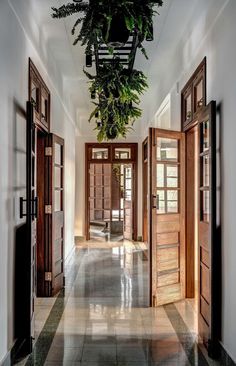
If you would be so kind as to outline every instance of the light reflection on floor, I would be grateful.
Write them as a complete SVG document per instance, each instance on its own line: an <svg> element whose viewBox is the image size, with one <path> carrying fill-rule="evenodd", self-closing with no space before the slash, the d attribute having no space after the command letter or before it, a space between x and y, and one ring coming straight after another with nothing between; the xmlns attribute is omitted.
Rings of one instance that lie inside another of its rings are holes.
<svg viewBox="0 0 236 366"><path fill-rule="evenodd" d="M182 301L168 307L148 308L148 263L144 254L146 247L142 243L120 242L101 243L91 242L79 243L75 254L67 268L66 284L63 309L60 319L59 324L55 324L55 334L48 345L46 340L42 342L42 333L47 335L47 319L44 330L39 337L45 348L40 350L40 343L27 365L48 365L108 366L185 365L208 365L195 343L196 337L196 317L194 301ZM42 328L42 323L46 316L46 310L42 308L44 299L38 301L38 305L45 314L40 316L40 308L36 320L36 326L38 334ZM39 352L45 352L45 360L40 356ZM56 302L53 309L57 313ZM48 300L51 308L53 304Z"/></svg>

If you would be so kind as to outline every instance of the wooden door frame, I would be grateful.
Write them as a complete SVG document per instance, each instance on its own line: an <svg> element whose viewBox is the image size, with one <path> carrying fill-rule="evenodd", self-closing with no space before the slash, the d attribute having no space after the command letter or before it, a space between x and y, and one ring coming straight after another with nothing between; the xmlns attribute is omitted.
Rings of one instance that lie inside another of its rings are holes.
<svg viewBox="0 0 236 366"><path fill-rule="evenodd" d="M89 222L89 166L91 163L98 164L102 164L106 163L113 164L132 164L133 168L133 231L133 240L137 242L138 231L137 233L138 210L138 143L85 143L85 237L88 241L90 237L89 230L90 227ZM104 148L108 148L108 159L92 159L91 152L91 148ZM131 148L131 159L115 159L114 156L115 152L115 148Z"/></svg>
<svg viewBox="0 0 236 366"><path fill-rule="evenodd" d="M148 136L147 136L142 143L142 209L143 207L142 214L142 240L144 241L145 220L144 218L145 214L144 211L145 203L147 206L147 224L148 222L148 201L147 194L145 198L145 192L144 188L146 185L146 191L148 194L148 155L149 141ZM147 158L145 162L145 158L144 149L145 145L147 145ZM144 171L144 167L146 163L147 170L147 174L145 177ZM147 243L148 241L148 224L146 228L147 236Z"/></svg>
<svg viewBox="0 0 236 366"><path fill-rule="evenodd" d="M186 226L185 230L186 240L186 298L194 298L196 293L195 276L195 270L196 254L197 256L196 250L196 246L198 246L198 243L195 243L195 245L189 245L187 228L188 228L189 213L189 209L190 201L188 195L189 191L188 190L188 176L187 172L188 168L187 161L188 163L188 144L187 135L191 133L196 134L195 148L194 165L194 169L197 164L197 172L199 176L198 146L199 132L198 124L197 120L189 129L185 131L186 139L186 152L185 150L186 158L186 195L185 220ZM194 194L198 189L198 175L194 182ZM198 226L198 217L194 215L194 230L196 225ZM199 199L193 204L197 206L197 215L198 215L199 205Z"/></svg>

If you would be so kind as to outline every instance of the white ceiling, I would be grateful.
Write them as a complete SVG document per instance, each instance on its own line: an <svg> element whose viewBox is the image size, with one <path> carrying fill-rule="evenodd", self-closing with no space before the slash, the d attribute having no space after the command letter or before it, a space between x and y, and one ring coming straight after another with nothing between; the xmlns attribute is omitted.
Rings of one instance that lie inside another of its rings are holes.
<svg viewBox="0 0 236 366"><path fill-rule="evenodd" d="M51 17L51 6L57 7L66 2L66 0L9 0L14 8L31 39L38 49L39 42L46 42L47 46L45 49L49 48L62 76L64 92L76 108L78 119L77 123L81 134L88 134L92 133L92 126L88 126L86 122L92 107L88 90L88 85L87 80L83 72L83 68L85 61L84 50L78 43L76 47L72 45L73 39L71 35L71 29L76 17L58 20ZM214 0L163 0L164 4L159 10L160 15L155 16L154 29L154 42L146 42L146 49L150 60L146 60L142 54L138 51L135 63L135 68L142 70L148 75L150 89L142 98L142 107L144 111L143 119L147 118L145 110L150 102L150 96L152 92L152 88L158 83L158 71L163 64L171 57L173 50L184 36L187 24L193 15L197 16L200 3L209 3ZM138 123L136 130L138 133ZM43 49L41 43L40 48Z"/></svg>

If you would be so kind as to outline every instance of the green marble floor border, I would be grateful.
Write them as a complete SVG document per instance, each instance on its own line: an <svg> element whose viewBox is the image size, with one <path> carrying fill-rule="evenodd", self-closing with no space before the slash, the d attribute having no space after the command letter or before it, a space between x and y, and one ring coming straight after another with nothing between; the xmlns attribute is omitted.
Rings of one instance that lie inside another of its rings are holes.
<svg viewBox="0 0 236 366"><path fill-rule="evenodd" d="M201 350L198 345L188 327L184 321L178 310L174 304L169 304L164 306L165 311L173 327L182 346L185 352L189 362L193 366L198 365L205 366L209 365Z"/></svg>
<svg viewBox="0 0 236 366"><path fill-rule="evenodd" d="M58 295L45 323L34 346L31 354L26 361L25 366L42 366L45 362L56 332L63 313L66 306L70 291L78 274L79 268L82 261L83 251L79 251L79 256L78 258L79 264L74 264L72 267L71 272L67 275L69 284L66 290L61 290Z"/></svg>

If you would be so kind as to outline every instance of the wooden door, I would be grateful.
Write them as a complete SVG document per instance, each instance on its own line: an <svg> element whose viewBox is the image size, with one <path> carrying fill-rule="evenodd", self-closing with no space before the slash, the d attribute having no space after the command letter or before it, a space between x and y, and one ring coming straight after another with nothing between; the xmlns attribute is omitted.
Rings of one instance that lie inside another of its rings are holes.
<svg viewBox="0 0 236 366"><path fill-rule="evenodd" d="M198 176L198 126L197 124L186 132L186 203L186 213L185 217L186 233L186 295L187 298L194 298L196 294L196 281L198 277L198 259L196 253L199 251L197 250L198 244Z"/></svg>
<svg viewBox="0 0 236 366"><path fill-rule="evenodd" d="M142 173L143 193L143 208L142 206L143 214L143 242L147 243L148 241L148 191L148 138L146 138L143 143L142 146L142 161L143 159L142 166L143 170Z"/></svg>
<svg viewBox="0 0 236 366"><path fill-rule="evenodd" d="M99 163L97 164L90 164L89 171L89 225L99 223L110 223L112 218L111 217L112 213L111 208L111 178L112 174L111 169L111 164L105 164Z"/></svg>
<svg viewBox="0 0 236 366"><path fill-rule="evenodd" d="M218 266L220 256L219 239L216 235L216 102L211 102L201 113L199 120L199 213L199 308L198 316L199 322L199 333L205 345L208 349L209 355L214 357L217 351L217 342L219 338L220 312L219 313L220 295L220 265Z"/></svg>
<svg viewBox="0 0 236 366"><path fill-rule="evenodd" d="M133 173L132 164L125 164L124 167L124 219L124 239L131 240L133 240L133 188L132 190L133 184Z"/></svg>
<svg viewBox="0 0 236 366"><path fill-rule="evenodd" d="M149 133L150 151L149 171L150 175L150 211L150 252L151 302L152 306L157 306L173 302L181 299L185 297L185 231L184 223L185 203L185 138L184 133L151 128Z"/></svg>
<svg viewBox="0 0 236 366"><path fill-rule="evenodd" d="M50 134L48 137L47 146L45 149L45 154L47 158L48 190L47 190L45 210L45 218L48 234L47 251L45 261L45 288L46 296L53 296L64 287L64 140L56 135Z"/></svg>
<svg viewBox="0 0 236 366"><path fill-rule="evenodd" d="M36 176L36 131L34 121L34 108L32 102L27 102L27 135L26 139L27 143L27 186L26 209L27 235L27 245L28 249L26 253L28 265L28 274L26 279L28 291L28 303L26 306L27 317L25 320L24 328L26 332L27 346L28 353L32 351L32 340L34 337L34 310L35 292L36 274L35 267L37 231L37 211Z"/></svg>

